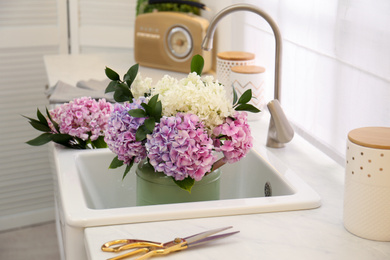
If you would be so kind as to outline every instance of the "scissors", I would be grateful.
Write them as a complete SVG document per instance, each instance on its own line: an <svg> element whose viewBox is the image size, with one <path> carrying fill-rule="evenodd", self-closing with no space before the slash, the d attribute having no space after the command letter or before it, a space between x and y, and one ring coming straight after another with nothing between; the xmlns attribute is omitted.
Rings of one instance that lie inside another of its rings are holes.
<svg viewBox="0 0 390 260"><path fill-rule="evenodd" d="M106 243L102 245L101 250L107 252L119 252L124 250L135 249L125 254L110 258L107 260L112 260L123 259L137 254L144 253L143 255L135 260L142 260L147 259L154 256L166 255L170 253L183 250L194 246L201 245L207 243L216 239L224 238L230 236L239 232L240 231L231 232L218 235L213 235L215 234L231 228L231 226L207 231L183 238L175 238L174 240L164 243L143 240L131 239L124 239L114 240Z"/></svg>

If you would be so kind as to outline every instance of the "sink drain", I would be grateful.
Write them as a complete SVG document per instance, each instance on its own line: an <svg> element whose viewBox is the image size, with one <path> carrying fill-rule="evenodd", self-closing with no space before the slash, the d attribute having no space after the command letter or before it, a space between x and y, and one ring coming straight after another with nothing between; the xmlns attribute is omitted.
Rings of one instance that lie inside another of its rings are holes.
<svg viewBox="0 0 390 260"><path fill-rule="evenodd" d="M270 182L266 182L264 187L264 191L265 197L269 197L272 196L272 188Z"/></svg>

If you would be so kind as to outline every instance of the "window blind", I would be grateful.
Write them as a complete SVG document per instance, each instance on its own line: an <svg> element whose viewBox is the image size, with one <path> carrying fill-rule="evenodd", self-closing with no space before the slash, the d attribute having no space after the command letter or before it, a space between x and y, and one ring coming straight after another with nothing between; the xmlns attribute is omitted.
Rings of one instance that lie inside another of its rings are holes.
<svg viewBox="0 0 390 260"><path fill-rule="evenodd" d="M47 146L37 147L28 146L25 142L37 136L39 132L33 129L21 115L35 117L37 107L42 110L48 103L44 94L47 80L43 60L43 55L50 54L56 54L67 50L66 24L63 19L66 7L63 12L58 12L59 6L63 5L62 1L50 0L37 0L33 1L21 0L0 1L0 92L0 120L1 124L0 131L0 230L4 230L22 226L34 224L54 219L54 207L52 175L50 169Z"/></svg>
<svg viewBox="0 0 390 260"><path fill-rule="evenodd" d="M131 51L134 44L134 30L136 7L136 1L118 0L103 0L99 1L83 0L69 0L70 31L71 43L71 53L85 53Z"/></svg>

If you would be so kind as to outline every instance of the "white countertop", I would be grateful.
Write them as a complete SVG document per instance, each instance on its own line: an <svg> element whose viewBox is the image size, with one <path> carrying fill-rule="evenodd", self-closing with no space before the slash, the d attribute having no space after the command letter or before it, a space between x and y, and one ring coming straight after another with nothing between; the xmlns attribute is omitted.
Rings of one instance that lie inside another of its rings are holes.
<svg viewBox="0 0 390 260"><path fill-rule="evenodd" d="M106 259L115 255L99 251L101 245L109 240L124 238L134 238L166 242L178 236L186 236L207 230L225 226L233 226L235 230L240 230L239 234L193 249L189 249L169 255L167 259L238 259L338 259L390 259L390 242L379 242L362 239L346 231L343 225L343 198L344 168L336 163L324 154L297 135L285 148L279 149L265 148L265 142L266 136L260 137L254 133L256 139L255 146L258 151L269 158L277 156L284 165L277 161L279 167L289 167L321 196L322 204L320 208L310 210L205 218L108 226L85 228L85 237L86 247L90 260ZM45 62L49 78L49 84L53 85L59 80L75 85L78 80L99 79L105 79L104 69L106 65L123 74L133 63L130 55L107 54L105 55L71 55L45 56ZM141 73L146 76L149 69L141 67ZM254 124L267 124L266 119ZM161 76L168 72L161 70ZM169 72L172 76L178 76L173 73Z"/></svg>

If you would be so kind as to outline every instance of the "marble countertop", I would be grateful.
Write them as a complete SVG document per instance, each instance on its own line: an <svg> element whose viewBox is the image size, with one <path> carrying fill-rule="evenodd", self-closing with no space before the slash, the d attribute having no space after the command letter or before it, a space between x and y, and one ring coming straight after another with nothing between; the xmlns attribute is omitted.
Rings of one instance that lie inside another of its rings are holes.
<svg viewBox="0 0 390 260"><path fill-rule="evenodd" d="M372 241L357 237L346 230L343 225L344 168L338 164L298 135L282 149L265 148L266 136L260 137L255 134L255 146L260 154L276 156L283 164L277 167L289 167L321 196L322 206L317 209L294 211L217 217L106 226L89 228L85 229L85 246L90 260L106 259L114 255L100 251L101 244L114 239L125 238L135 238L165 242L179 236L185 236L211 229L227 226L232 226L241 232L233 236L202 246L169 255L169 259L237 259L260 259L264 260L273 259L359 259L363 260L378 259L390 259L390 242L382 242ZM113 54L107 55L67 55L45 56L45 63L47 68L53 68L53 71L48 70L49 84L54 85L59 79L73 85L79 80L98 79L105 79L104 67L108 66L120 73L124 73L133 64L131 56ZM267 124L267 120L263 119L253 124ZM141 72L147 74L150 69L141 67ZM161 76L168 72L161 70Z"/></svg>

